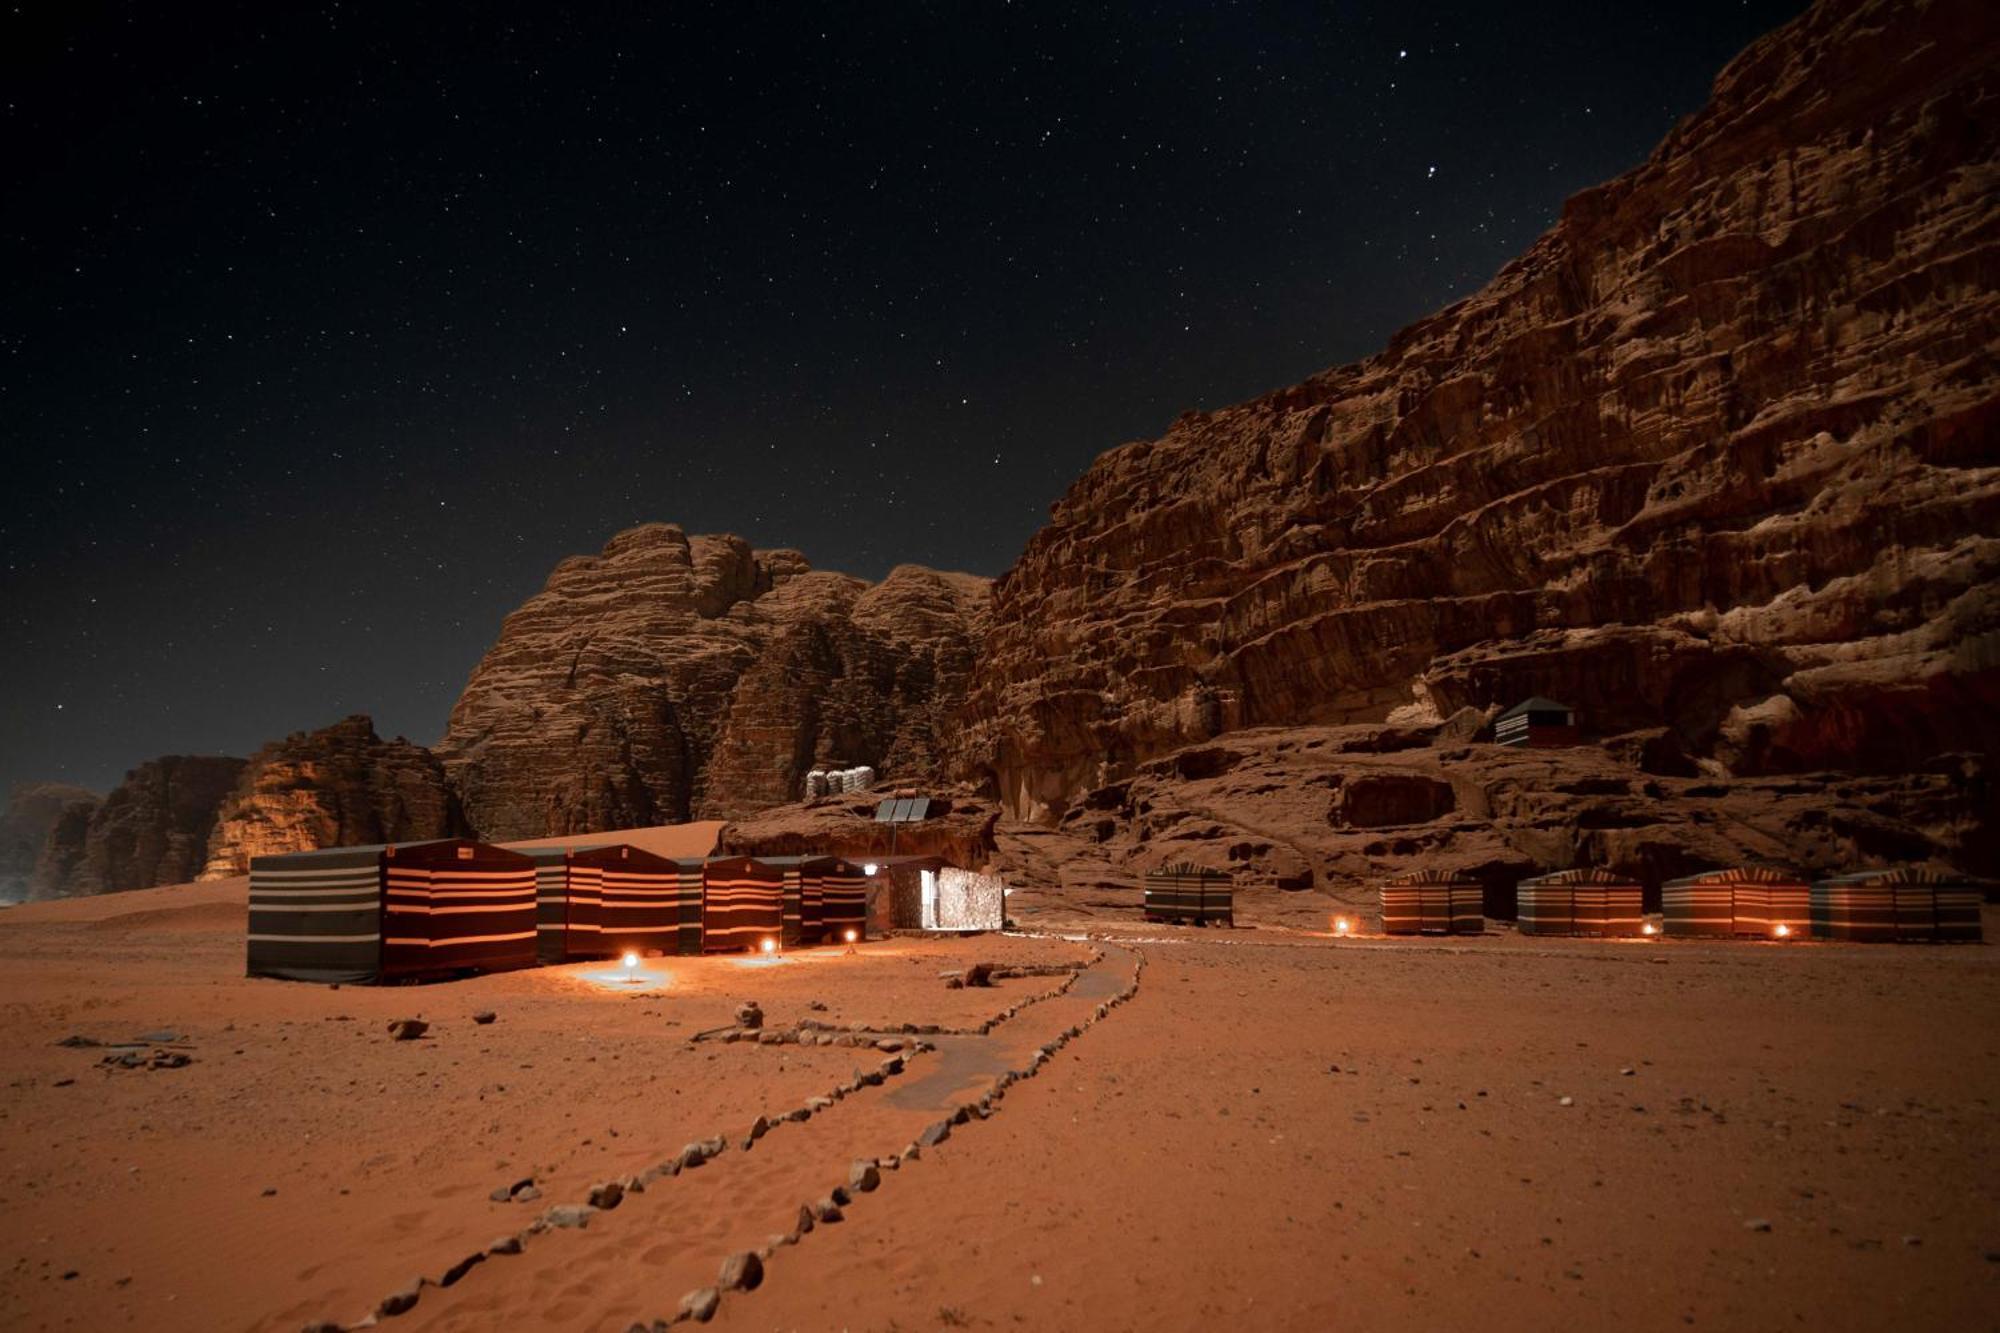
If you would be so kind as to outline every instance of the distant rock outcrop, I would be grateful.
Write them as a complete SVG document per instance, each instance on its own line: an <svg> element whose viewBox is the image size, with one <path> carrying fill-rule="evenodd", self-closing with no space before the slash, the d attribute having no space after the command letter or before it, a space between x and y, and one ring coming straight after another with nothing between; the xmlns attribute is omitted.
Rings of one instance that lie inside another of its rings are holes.
<svg viewBox="0 0 2000 1333"><path fill-rule="evenodd" d="M32 877L30 897L49 898L114 892L191 881L202 871L219 807L244 769L244 759L214 756L166 756L143 763L128 773L121 785L93 807L80 802L66 808L49 834Z"/></svg>
<svg viewBox="0 0 2000 1333"><path fill-rule="evenodd" d="M34 868L50 835L65 813L75 809L85 818L101 797L81 787L55 782L18 783L10 789L6 809L0 812L0 902L17 902L27 898Z"/></svg>
<svg viewBox="0 0 2000 1333"><path fill-rule="evenodd" d="M799 798L807 770L829 762L874 765L886 778L924 778L938 767L945 721L963 694L987 610L988 579L901 566L879 584L811 568L795 550L757 551L734 536L689 536L676 526L652 523L617 534L598 556L574 556L558 565L542 591L506 619L497 642L473 672L436 750L474 828L488 838L529 837L740 815Z"/></svg>
<svg viewBox="0 0 2000 1333"><path fill-rule="evenodd" d="M995 790L1011 813L1049 823L1156 756L1244 727L1393 721L1417 726L1543 693L1580 707L1587 734L1655 731L1654 747L1718 777L1827 770L1886 775L1924 772L1939 754L2000 749L2000 26L1985 0L1823 4L1751 46L1719 75L1711 99L1632 173L1570 199L1559 223L1480 292L1400 332L1382 354L1241 405L1181 417L1162 439L1112 449L1075 483L999 585L955 769ZM1381 808L1453 814L1399 776Z"/></svg>
<svg viewBox="0 0 2000 1333"><path fill-rule="evenodd" d="M253 754L223 805L208 844L203 879L247 873L251 857L334 846L421 840L464 835L465 823L438 761L424 748L402 738L386 741L377 736L369 716L356 715L317 731L294 734Z"/></svg>

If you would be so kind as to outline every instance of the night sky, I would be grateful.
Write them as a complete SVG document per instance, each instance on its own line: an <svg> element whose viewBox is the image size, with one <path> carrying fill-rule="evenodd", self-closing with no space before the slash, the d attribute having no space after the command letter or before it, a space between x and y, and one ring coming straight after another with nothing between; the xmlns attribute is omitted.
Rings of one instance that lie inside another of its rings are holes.
<svg viewBox="0 0 2000 1333"><path fill-rule="evenodd" d="M1162 5L1099 13L1072 4L608 5L589 21L503 6L88 5L20 3L0 17L0 437L9 485L0 518L0 782L56 777L107 790L132 763L167 752L248 753L263 741L366 710L382 732L430 742L505 612L537 590L552 564L639 520L732 532L871 579L902 561L1001 574L1071 480L1103 449L1376 350L1396 328L1473 290L1557 218L1564 197L1637 164L1742 45L1803 8L1789 3Z"/></svg>

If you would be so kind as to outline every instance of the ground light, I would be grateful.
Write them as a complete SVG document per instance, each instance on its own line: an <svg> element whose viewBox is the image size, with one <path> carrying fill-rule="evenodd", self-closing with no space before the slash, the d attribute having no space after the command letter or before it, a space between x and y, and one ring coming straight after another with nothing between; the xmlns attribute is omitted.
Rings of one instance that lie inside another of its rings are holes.
<svg viewBox="0 0 2000 1333"><path fill-rule="evenodd" d="M1773 932L1776 937L1781 939L1789 937L1791 933L1791 927L1787 924L1780 923L1775 926Z"/></svg>
<svg viewBox="0 0 2000 1333"><path fill-rule="evenodd" d="M1343 916L1334 918L1334 934L1341 936L1349 935L1351 929L1350 920Z"/></svg>
<svg viewBox="0 0 2000 1333"><path fill-rule="evenodd" d="M1642 935L1651 936L1658 934L1658 928L1653 924L1649 922L1642 925Z"/></svg>
<svg viewBox="0 0 2000 1333"><path fill-rule="evenodd" d="M844 941L849 944L854 944L858 938L858 934L854 929L849 929L844 932Z"/></svg>
<svg viewBox="0 0 2000 1333"><path fill-rule="evenodd" d="M775 953L777 945L775 939L768 937L762 939L760 946L762 952L767 955Z"/></svg>
<svg viewBox="0 0 2000 1333"><path fill-rule="evenodd" d="M870 862L864 864L862 868L866 876L875 876L878 872L879 867L876 863Z"/></svg>

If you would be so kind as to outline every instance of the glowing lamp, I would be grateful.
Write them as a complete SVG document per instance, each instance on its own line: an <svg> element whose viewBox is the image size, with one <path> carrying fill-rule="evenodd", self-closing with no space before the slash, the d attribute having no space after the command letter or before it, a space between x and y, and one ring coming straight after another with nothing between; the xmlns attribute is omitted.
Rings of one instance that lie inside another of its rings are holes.
<svg viewBox="0 0 2000 1333"><path fill-rule="evenodd" d="M628 971L636 969L639 965L640 958L637 952L628 951L623 954L622 961L623 965Z"/></svg>
<svg viewBox="0 0 2000 1333"><path fill-rule="evenodd" d="M1334 925L1334 930L1337 935L1346 935L1350 933L1350 920L1343 916L1335 918Z"/></svg>
<svg viewBox="0 0 2000 1333"><path fill-rule="evenodd" d="M772 938L766 937L762 939L760 947L763 953L768 954L774 953L776 949L776 941Z"/></svg>
<svg viewBox="0 0 2000 1333"><path fill-rule="evenodd" d="M844 932L844 939L846 943L851 944L857 942L858 934L854 929L849 929Z"/></svg>
<svg viewBox="0 0 2000 1333"><path fill-rule="evenodd" d="M1658 928L1653 924L1649 922L1642 925L1642 933L1647 936L1652 936L1658 933Z"/></svg>
<svg viewBox="0 0 2000 1333"><path fill-rule="evenodd" d="M864 864L862 868L866 876L875 876L878 872L879 866L873 862L869 862Z"/></svg>
<svg viewBox="0 0 2000 1333"><path fill-rule="evenodd" d="M1791 928L1788 924L1780 923L1774 927L1774 935L1778 938L1787 938L1791 933Z"/></svg>

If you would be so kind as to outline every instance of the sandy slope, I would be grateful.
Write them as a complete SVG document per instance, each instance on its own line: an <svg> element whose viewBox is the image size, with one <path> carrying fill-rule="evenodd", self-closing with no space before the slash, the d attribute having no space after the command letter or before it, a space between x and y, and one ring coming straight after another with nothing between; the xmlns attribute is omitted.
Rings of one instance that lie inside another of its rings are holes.
<svg viewBox="0 0 2000 1333"><path fill-rule="evenodd" d="M895 940L783 961L663 960L641 993L587 965L413 989L332 989L241 979L241 881L1 913L0 1328L298 1329L309 1318L360 1319L384 1293L451 1264L590 1186L825 1091L883 1057L847 1049L689 1043L753 994L778 1026L796 1020L965 1026L1041 995L988 1037L943 1037L903 1073L630 1199L583 1230L531 1235L522 1255L492 1258L387 1327L610 1330L672 1314L730 1250L766 1243L862 1156L888 1155L1071 1025L1091 1025L998 1105L772 1259L762 1288L725 1299L716 1323L742 1329L1547 1327L1991 1326L2000 1296L2000 1052L1990 1034L2000 983L1991 949L1549 943L1498 935L1457 945L1319 939L1281 930L1128 932L1122 944L1039 939ZM973 958L1074 960L1103 954L1066 992L1045 977L948 992L935 973ZM197 1060L182 1070L107 1071L98 1050L54 1046L70 1032L114 1041L165 1026ZM489 1189L532 1173L546 1196L534 1206L490 1202ZM424 1042L389 1043L382 1024L409 1013L437 1023ZM1093 1020L1144 959L1137 996Z"/></svg>

